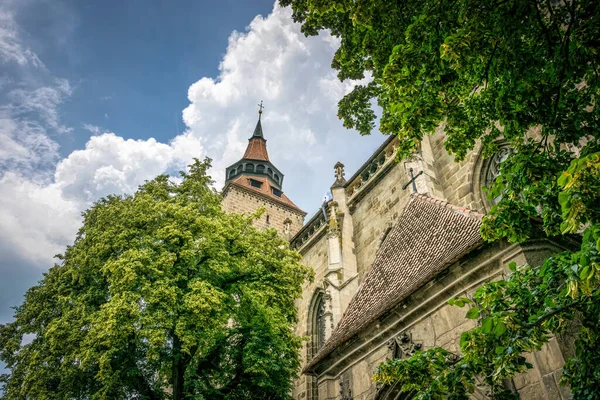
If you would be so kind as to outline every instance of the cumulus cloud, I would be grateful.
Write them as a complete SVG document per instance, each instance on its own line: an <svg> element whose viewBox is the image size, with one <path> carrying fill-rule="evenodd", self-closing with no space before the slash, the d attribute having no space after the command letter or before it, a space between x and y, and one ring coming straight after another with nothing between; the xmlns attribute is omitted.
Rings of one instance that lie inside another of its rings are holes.
<svg viewBox="0 0 600 400"><path fill-rule="evenodd" d="M108 194L133 192L140 183L159 174L183 169L195 157L209 156L214 159L212 172L219 188L224 183L224 168L241 157L257 119L257 102L264 100L263 126L271 159L286 175L284 189L293 200L309 212L317 208L320 200L333 181L333 164L340 159L350 172L365 160L373 149L382 141L382 137L360 138L356 133L346 131L336 117L338 99L351 88L351 83L340 83L329 66L338 41L327 34L306 38L291 20L290 11L276 5L267 17L257 16L244 31L231 34L226 52L220 63L218 77L202 77L188 89L189 106L181 114L187 129L168 143L161 143L152 138L141 140L126 139L127 132L106 133L101 127L87 124L82 127L93 134L83 149L76 150L60 161L57 157L58 146L49 133L68 133L71 129L60 122L60 103L74 91L67 81L56 79L53 85L27 90L14 90L9 96L9 105L4 106L4 120L0 114L0 138L4 152L0 151L0 210L0 247L8 245L23 259L44 267L50 266L51 257L72 241L80 220L80 212L100 197ZM28 125L27 139L14 134ZM36 166L35 171L17 168L28 163ZM20 64L22 59L12 55L11 61ZM38 57L29 56L30 64ZM30 117L37 114L36 123Z"/></svg>

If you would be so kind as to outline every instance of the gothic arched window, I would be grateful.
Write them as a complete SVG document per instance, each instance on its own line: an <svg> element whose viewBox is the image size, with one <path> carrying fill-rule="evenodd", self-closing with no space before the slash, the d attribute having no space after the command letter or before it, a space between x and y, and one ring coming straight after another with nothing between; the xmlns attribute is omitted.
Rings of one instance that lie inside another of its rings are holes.
<svg viewBox="0 0 600 400"><path fill-rule="evenodd" d="M483 183L486 188L491 188L500 174L500 166L503 161L507 159L511 152L511 150L508 146L504 146L499 149L494 155L487 160L484 165L483 176ZM501 198L501 195L489 200L493 205L499 202Z"/></svg>
<svg viewBox="0 0 600 400"><path fill-rule="evenodd" d="M480 153L475 164L472 176L474 187L479 189L474 191L478 210L485 212L489 211L491 207L499 202L502 196L497 196L492 199L488 199L489 189L493 188L496 179L500 174L501 165L510 155L513 151L508 142L500 140L497 144L498 151L491 156L486 158Z"/></svg>
<svg viewBox="0 0 600 400"><path fill-rule="evenodd" d="M307 336L309 336L310 340L307 347L307 359L309 360L313 358L324 344L326 340L326 301L324 289L318 289L314 295L309 308L308 329ZM310 376L307 379L307 388L308 400L314 400L318 399L318 387L316 377Z"/></svg>
<svg viewBox="0 0 600 400"><path fill-rule="evenodd" d="M319 290L313 298L310 310L309 327L309 336L311 340L309 348L309 359L315 356L319 349L324 345L326 338L326 324L325 315L326 311L325 296L323 291Z"/></svg>

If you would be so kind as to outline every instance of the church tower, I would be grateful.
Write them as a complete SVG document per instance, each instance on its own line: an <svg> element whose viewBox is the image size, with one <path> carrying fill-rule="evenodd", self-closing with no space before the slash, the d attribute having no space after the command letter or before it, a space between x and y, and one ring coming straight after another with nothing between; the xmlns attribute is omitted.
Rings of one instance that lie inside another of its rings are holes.
<svg viewBox="0 0 600 400"><path fill-rule="evenodd" d="M262 106L261 102L258 121L244 154L240 160L226 168L226 180L223 192L223 207L226 212L233 213L252 213L262 206L266 209L262 216L254 223L260 228L275 228L284 238L289 239L302 228L306 213L300 209L284 194L282 185L284 176L271 162L269 158L261 122Z"/></svg>

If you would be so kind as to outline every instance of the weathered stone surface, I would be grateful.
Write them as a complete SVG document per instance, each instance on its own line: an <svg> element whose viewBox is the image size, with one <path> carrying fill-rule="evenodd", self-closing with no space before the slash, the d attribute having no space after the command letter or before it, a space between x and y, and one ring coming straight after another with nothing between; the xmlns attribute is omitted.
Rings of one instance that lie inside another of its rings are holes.
<svg viewBox="0 0 600 400"><path fill-rule="evenodd" d="M532 368L525 373L516 375L513 379L513 382L516 389L519 390L529 385L531 385L540 381L540 376L538 368ZM535 362L533 354L527 354L526 357L527 362L534 364Z"/></svg>
<svg viewBox="0 0 600 400"><path fill-rule="evenodd" d="M468 321L465 316L468 308L463 308L446 305L432 315L433 324L437 340L437 341L448 332Z"/></svg>
<svg viewBox="0 0 600 400"><path fill-rule="evenodd" d="M473 328L476 326L476 322L473 320L465 319L463 315L463 323L448 331L440 335L436 335L436 346L442 347L456 354L460 354L460 335L465 331ZM462 320L457 320L458 323Z"/></svg>
<svg viewBox="0 0 600 400"><path fill-rule="evenodd" d="M428 349L434 347L436 342L436 338L433 321L431 317L427 317L420 323L416 325L409 331L413 339L413 342L421 344L423 349Z"/></svg>
<svg viewBox="0 0 600 400"><path fill-rule="evenodd" d="M536 383L519 390L520 398L530 400L549 400L545 396L544 392L541 385L538 383Z"/></svg>
<svg viewBox="0 0 600 400"><path fill-rule="evenodd" d="M541 375L543 376L549 374L562 368L565 361L561 353L560 349L556 340L556 338L551 338L548 343L543 346L541 350L535 353L535 359Z"/></svg>
<svg viewBox="0 0 600 400"><path fill-rule="evenodd" d="M553 374L549 374L542 377L542 383L544 390L545 394L545 398L549 400L562 400L562 396L561 396L557 385L554 378Z"/></svg>
<svg viewBox="0 0 600 400"><path fill-rule="evenodd" d="M560 394L562 398L562 399L567 400L571 398L571 393L569 388L567 385L561 384L561 382L562 368L559 370L554 372L553 375Z"/></svg>

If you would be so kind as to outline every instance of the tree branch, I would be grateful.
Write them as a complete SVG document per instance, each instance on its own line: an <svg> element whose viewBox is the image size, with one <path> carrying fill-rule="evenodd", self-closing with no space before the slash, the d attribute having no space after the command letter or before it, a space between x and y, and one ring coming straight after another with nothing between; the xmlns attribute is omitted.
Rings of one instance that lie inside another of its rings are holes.
<svg viewBox="0 0 600 400"><path fill-rule="evenodd" d="M556 315L582 303L578 300L566 305L557 308L548 313L543 315L533 322L523 325L523 327L528 329L537 326L541 324L545 321Z"/></svg>

